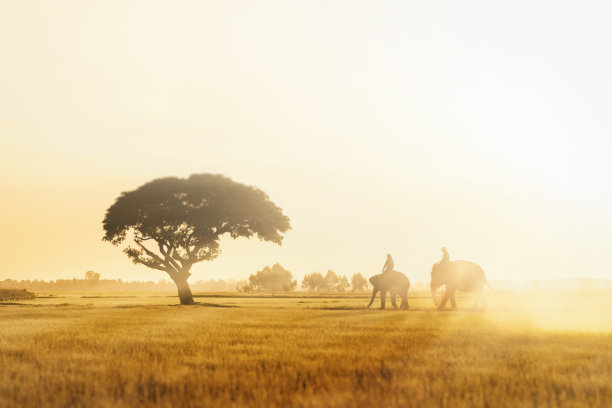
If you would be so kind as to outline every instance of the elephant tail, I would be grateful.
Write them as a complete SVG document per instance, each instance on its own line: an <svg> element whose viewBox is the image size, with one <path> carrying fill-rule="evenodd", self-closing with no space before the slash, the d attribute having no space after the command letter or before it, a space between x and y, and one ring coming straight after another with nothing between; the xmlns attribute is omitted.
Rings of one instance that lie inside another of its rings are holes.
<svg viewBox="0 0 612 408"><path fill-rule="evenodd" d="M485 277L485 282L488 287L490 288L493 293L497 293L496 292L492 287L486 278Z"/></svg>

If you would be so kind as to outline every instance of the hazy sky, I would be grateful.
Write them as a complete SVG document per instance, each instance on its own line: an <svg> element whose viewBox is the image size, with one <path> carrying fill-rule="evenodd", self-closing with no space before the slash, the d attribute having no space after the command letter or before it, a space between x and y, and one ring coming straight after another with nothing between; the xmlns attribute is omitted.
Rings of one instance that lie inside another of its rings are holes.
<svg viewBox="0 0 612 408"><path fill-rule="evenodd" d="M306 273L331 269L343 274L378 274L388 251L413 282L427 280L431 265L441 257L440 247L445 244L453 259L469 259L482 264L490 279L526 279L578 276L612 278L609 255L612 247L612 97L611 7L608 2L518 1L319 1L56 1L0 0L0 249L0 279L71 278L93 269L107 278L159 280L168 276L131 263L119 249L101 240L103 214L119 194L158 177L213 172L265 190L292 220L293 227L281 247L255 240L224 241L219 259L194 266L192 280L242 278L278 261L300 278Z"/></svg>

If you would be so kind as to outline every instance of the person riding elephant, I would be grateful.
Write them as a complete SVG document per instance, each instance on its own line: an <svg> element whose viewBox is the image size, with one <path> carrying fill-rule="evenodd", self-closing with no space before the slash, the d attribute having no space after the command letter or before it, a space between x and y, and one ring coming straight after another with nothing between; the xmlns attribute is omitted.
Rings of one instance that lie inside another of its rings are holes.
<svg viewBox="0 0 612 408"><path fill-rule="evenodd" d="M387 254L387 258L383 267L382 272L383 273L393 271L394 266L394 262L391 256L391 254Z"/></svg>
<svg viewBox="0 0 612 408"><path fill-rule="evenodd" d="M380 291L381 299L381 309L385 309L386 293L390 291L392 306L397 309L396 298L399 295L402 300L400 307L405 310L409 308L407 297L407 293L410 287L410 281L405 275L397 271L391 270L371 277L369 280L373 287L372 297L367 307L369 308L373 303L378 292Z"/></svg>
<svg viewBox="0 0 612 408"><path fill-rule="evenodd" d="M441 250L443 253L442 258L440 262L441 266L443 266L447 265L450 261L450 256L445 246L444 245L441 249Z"/></svg>

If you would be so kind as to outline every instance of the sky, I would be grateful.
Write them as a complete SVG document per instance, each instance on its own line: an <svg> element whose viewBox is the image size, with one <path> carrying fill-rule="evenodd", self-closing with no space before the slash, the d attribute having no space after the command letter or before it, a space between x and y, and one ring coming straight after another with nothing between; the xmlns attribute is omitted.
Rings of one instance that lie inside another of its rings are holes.
<svg viewBox="0 0 612 408"><path fill-rule="evenodd" d="M609 256L612 245L612 96L611 6L608 2L530 1L501 2L479 1L180 1L65 1L0 0L0 279L50 279L80 277L90 269L109 279L154 280L169 278L163 273L132 264L120 249L102 241L104 212L122 192L133 190L154 178L214 172L262 189L291 218L292 226L281 247L253 239L223 239L220 258L193 266L191 280L242 279L278 261L299 279L313 271L372 276L381 270L388 252L412 282L427 281L432 264L441 258L440 246L447 246L452 259L468 259L481 264L490 280L524 280L572 277L612 278Z"/></svg>

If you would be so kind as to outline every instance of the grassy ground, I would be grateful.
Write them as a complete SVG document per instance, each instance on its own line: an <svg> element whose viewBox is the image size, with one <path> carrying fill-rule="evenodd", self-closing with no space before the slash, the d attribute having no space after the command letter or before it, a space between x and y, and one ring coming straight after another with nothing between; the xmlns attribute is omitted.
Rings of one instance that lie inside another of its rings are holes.
<svg viewBox="0 0 612 408"><path fill-rule="evenodd" d="M428 298L410 298L411 311L365 310L366 296L233 296L203 295L196 298L200 305L185 307L176 305L176 298L165 293L133 294L40 294L36 301L0 306L0 406L63 406L103 407L154 406L169 407L260 406L271 407L304 406L451 406L455 407L612 406L612 321L606 315L592 313L610 306L609 293L599 293L586 297L565 294L531 297L497 294L486 312L469 312L470 299L459 299L459 312L436 312Z"/></svg>

